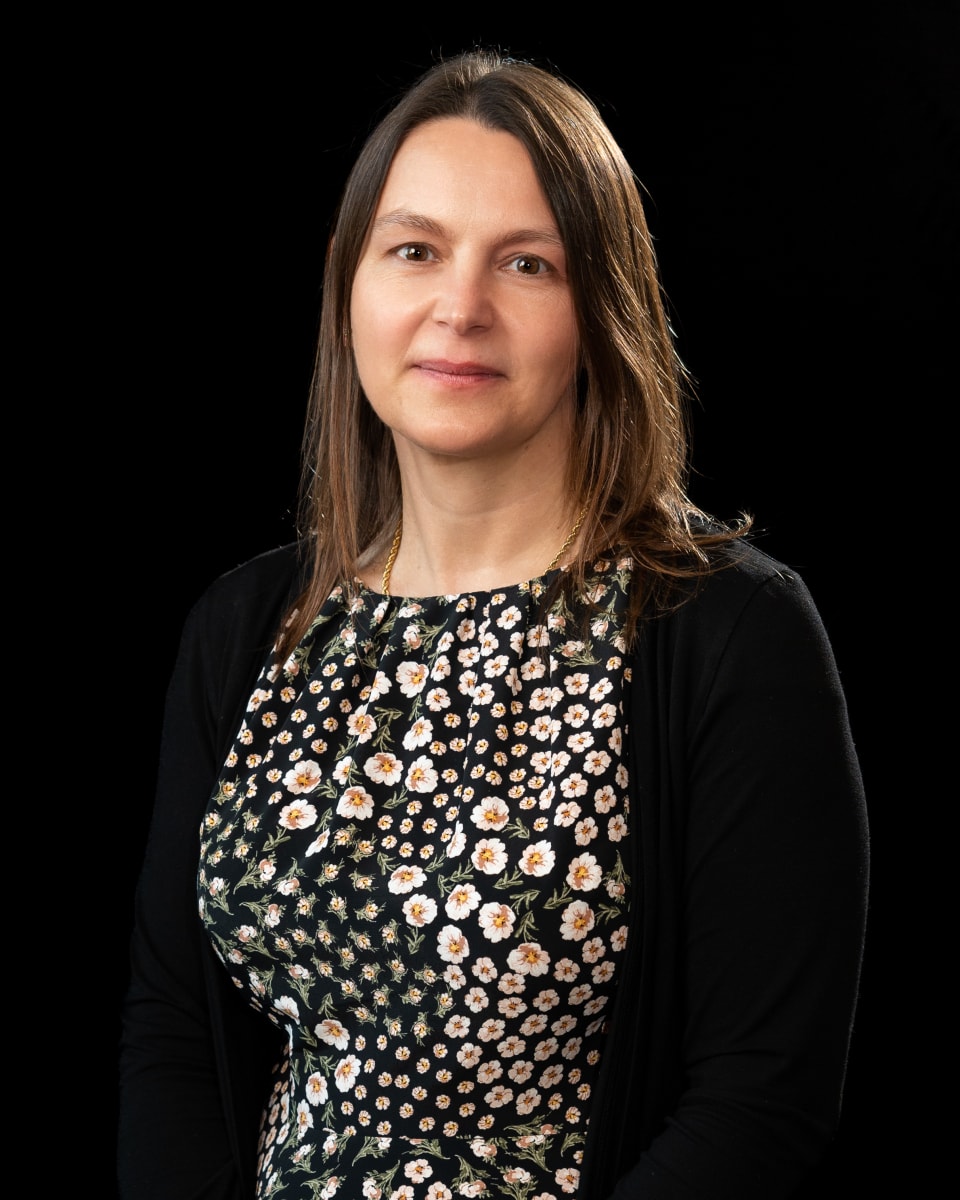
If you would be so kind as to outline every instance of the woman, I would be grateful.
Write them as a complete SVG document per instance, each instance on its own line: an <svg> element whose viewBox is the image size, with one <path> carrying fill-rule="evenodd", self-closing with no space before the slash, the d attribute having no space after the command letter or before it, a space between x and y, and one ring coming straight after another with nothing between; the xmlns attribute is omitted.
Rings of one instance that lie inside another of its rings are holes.
<svg viewBox="0 0 960 1200"><path fill-rule="evenodd" d="M831 649L809 594L797 576L697 510L686 497L681 371L671 343L642 208L630 169L594 107L573 87L530 65L479 52L436 65L370 135L346 186L327 260L323 317L305 445L303 536L298 544L260 557L217 581L190 614L168 698L157 805L140 886L124 1037L120 1173L125 1197L576 1197L789 1197L810 1174L836 1126L862 943L867 866L861 782Z"/></svg>

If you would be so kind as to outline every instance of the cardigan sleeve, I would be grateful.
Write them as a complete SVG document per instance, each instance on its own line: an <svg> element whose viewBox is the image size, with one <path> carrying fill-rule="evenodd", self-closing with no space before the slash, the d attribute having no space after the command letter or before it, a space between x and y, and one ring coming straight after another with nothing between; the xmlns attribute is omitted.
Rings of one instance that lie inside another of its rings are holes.
<svg viewBox="0 0 960 1200"><path fill-rule="evenodd" d="M837 667L821 620L803 581L757 554L752 569L723 572L658 632L656 663L642 657L637 669L651 671L655 770L640 800L648 866L659 895L650 900L643 933L654 940L646 961L649 1027L637 1036L646 1049L638 1061L674 1089L668 1108L650 1123L654 1134L638 1160L613 1189L614 1200L770 1200L798 1196L836 1131L863 946L868 866L866 813L861 778ZM663 1067L664 1053L676 1055L677 1071ZM657 1019L672 1008L671 1026Z"/></svg>
<svg viewBox="0 0 960 1200"><path fill-rule="evenodd" d="M200 821L242 706L265 659L290 579L290 553L274 552L220 579L197 604L187 619L167 695L154 809L136 897L130 960L130 983L124 1005L120 1055L119 1183L123 1200L239 1200L253 1192L246 1175L256 1148L256 1127L236 1109L235 1080L226 1081L224 1055L216 1051L225 1038L224 1024L241 1025L249 1018L239 996L217 993L223 972L203 934L198 916L197 881ZM245 1073L262 1070L262 1034L250 1034Z"/></svg>

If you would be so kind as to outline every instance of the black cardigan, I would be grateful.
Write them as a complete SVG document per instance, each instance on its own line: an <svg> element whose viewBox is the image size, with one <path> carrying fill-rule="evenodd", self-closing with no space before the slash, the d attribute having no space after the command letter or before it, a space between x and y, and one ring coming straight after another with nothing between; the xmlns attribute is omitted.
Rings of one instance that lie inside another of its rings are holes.
<svg viewBox="0 0 960 1200"><path fill-rule="evenodd" d="M629 725L634 876L641 881L628 943L639 951L622 966L590 1122L579 1200L773 1200L794 1195L822 1155L836 1128L861 959L867 894L867 827L862 785L834 657L810 594L797 575L744 542L724 552L730 563L696 586L678 610L645 624L632 660ZM167 699L156 804L138 893L121 1051L119 1175L123 1200L251 1200L265 1073L279 1055L278 1032L250 1009L212 953L198 918L196 887L199 821L284 608L301 581L296 547L288 546L261 556L216 580L188 617Z"/></svg>

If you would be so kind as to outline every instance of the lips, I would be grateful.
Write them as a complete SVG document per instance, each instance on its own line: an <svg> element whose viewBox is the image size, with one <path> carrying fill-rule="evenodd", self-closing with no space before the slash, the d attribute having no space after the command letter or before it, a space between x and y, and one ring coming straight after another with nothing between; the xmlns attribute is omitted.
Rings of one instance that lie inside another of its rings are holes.
<svg viewBox="0 0 960 1200"><path fill-rule="evenodd" d="M440 381L454 383L483 382L502 377L502 372L488 364L473 362L455 362L447 360L419 360L414 365L417 370Z"/></svg>

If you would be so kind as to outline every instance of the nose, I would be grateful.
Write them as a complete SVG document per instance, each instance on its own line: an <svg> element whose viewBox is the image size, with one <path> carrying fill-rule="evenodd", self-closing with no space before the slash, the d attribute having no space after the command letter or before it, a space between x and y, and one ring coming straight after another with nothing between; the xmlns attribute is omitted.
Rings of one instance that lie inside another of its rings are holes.
<svg viewBox="0 0 960 1200"><path fill-rule="evenodd" d="M493 308L492 285L487 271L480 262L464 261L450 264L439 276L433 312L433 320L460 335L488 328L493 321Z"/></svg>

